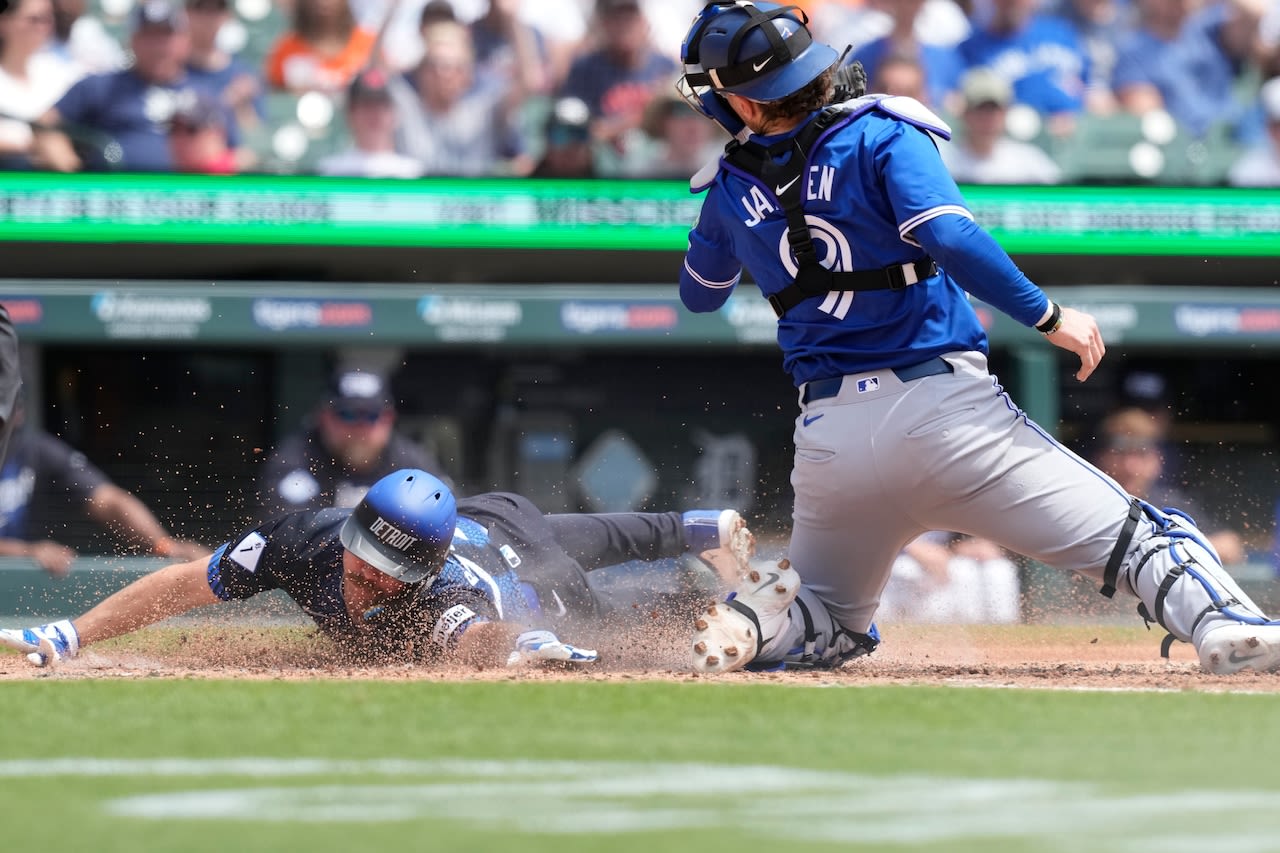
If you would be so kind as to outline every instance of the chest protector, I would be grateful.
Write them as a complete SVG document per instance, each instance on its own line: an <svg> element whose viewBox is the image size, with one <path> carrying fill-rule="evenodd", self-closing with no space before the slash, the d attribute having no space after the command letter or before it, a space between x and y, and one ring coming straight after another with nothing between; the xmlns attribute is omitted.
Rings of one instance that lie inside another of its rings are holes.
<svg viewBox="0 0 1280 853"><path fill-rule="evenodd" d="M826 295L829 291L898 291L937 274L936 263L927 255L913 261L877 269L833 271L821 265L802 206L802 189L811 151L829 135L863 113L875 108L944 138L950 138L950 128L917 102L907 98L870 95L824 108L794 136L766 146L753 141L729 141L720 166L753 182L775 198L787 219L787 239L798 269L794 282L766 298L778 317L807 299Z"/></svg>

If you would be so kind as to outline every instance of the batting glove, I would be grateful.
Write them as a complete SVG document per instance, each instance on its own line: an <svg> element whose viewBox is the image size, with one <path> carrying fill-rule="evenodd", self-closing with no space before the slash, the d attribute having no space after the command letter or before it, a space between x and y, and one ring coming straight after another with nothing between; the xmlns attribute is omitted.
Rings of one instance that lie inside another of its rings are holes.
<svg viewBox="0 0 1280 853"><path fill-rule="evenodd" d="M520 634L516 639L516 649L508 656L507 667L513 667L528 663L550 662L590 663L598 660L598 653L594 650L579 648L563 642L549 630L532 630Z"/></svg>
<svg viewBox="0 0 1280 853"><path fill-rule="evenodd" d="M52 663L75 657L79 650L79 638L76 630L69 619L28 629L0 629L0 644L25 653L28 661L36 666L43 667Z"/></svg>

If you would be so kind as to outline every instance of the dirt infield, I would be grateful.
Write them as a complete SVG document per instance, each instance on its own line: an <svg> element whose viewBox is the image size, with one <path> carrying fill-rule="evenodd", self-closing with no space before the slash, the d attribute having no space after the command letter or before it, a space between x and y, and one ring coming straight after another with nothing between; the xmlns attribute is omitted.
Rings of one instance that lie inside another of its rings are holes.
<svg viewBox="0 0 1280 853"><path fill-rule="evenodd" d="M995 627L898 625L884 628L885 641L876 654L837 670L740 673L714 677L723 682L839 686L864 686L898 684L1058 689L1235 691L1280 692L1280 674L1242 673L1228 678L1203 674L1189 645L1175 643L1169 661L1159 657L1160 632L1104 626L1007 626ZM344 660L308 629L210 626L153 629L86 650L78 659L47 669L32 668L17 654L0 654L0 681L32 679L145 678L436 680L548 680L571 679L615 681L650 680L695 681L707 679L686 670L680 636L670 631L650 631L632 638L630 648L644 650L628 656L606 653L598 665L571 671L544 669L464 669L450 666L356 665Z"/></svg>

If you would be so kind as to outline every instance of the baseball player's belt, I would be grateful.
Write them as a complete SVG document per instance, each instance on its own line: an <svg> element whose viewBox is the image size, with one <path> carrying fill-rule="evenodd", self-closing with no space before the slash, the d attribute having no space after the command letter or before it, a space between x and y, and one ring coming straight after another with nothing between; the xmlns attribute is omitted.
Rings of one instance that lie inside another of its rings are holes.
<svg viewBox="0 0 1280 853"><path fill-rule="evenodd" d="M891 369L900 381L906 382L925 377L955 372L953 366L941 357L935 357L925 361L903 367ZM840 392L845 377L834 377L805 383L801 401L806 404L835 396Z"/></svg>

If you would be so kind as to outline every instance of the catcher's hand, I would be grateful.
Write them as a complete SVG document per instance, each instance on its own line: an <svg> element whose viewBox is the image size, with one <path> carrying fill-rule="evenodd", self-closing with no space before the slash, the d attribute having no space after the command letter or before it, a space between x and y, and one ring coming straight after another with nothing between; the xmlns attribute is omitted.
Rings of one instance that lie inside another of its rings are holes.
<svg viewBox="0 0 1280 853"><path fill-rule="evenodd" d="M553 662L588 663L595 662L599 657L595 650L579 648L563 642L549 630L532 630L520 634L515 641L516 648L510 653L506 666L513 667L529 663Z"/></svg>
<svg viewBox="0 0 1280 853"><path fill-rule="evenodd" d="M1074 353L1080 357L1081 366L1075 375L1078 381L1085 381L1094 371L1105 354L1106 348L1094 317L1089 314L1063 306L1060 327L1054 332L1046 336L1050 343Z"/></svg>

